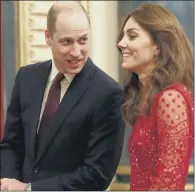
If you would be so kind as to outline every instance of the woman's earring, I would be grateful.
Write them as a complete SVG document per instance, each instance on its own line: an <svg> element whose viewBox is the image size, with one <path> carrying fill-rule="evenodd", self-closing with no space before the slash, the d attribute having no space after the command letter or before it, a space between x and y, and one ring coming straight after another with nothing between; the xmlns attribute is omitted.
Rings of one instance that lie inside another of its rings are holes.
<svg viewBox="0 0 195 192"><path fill-rule="evenodd" d="M156 50L155 55L158 56L160 52L159 50Z"/></svg>
<svg viewBox="0 0 195 192"><path fill-rule="evenodd" d="M154 57L157 58L159 55L159 50L155 51Z"/></svg>

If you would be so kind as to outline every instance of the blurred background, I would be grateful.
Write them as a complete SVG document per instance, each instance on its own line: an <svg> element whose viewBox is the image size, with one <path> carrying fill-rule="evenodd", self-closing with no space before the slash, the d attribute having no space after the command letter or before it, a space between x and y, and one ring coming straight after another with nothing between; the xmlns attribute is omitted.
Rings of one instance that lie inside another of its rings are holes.
<svg viewBox="0 0 195 192"><path fill-rule="evenodd" d="M47 12L51 6L56 1L0 1L1 9L1 62L1 66L0 70L1 74L1 138L3 134L3 126L6 110L9 103L16 73L20 67L28 64L51 59L51 52L45 43L44 32L46 25L46 20ZM168 8L175 13L183 27L188 37L194 46L194 1L170 1L165 1L78 1L84 6L88 13L91 21L90 42L90 56L96 65L117 81L122 84L123 73L120 67L119 55L116 46L116 39L120 26L126 15L141 4L147 2L160 4ZM113 181L108 190L129 190L129 180L130 170L127 146L128 139L132 129L131 127L127 127L125 136L123 153L122 154L121 161ZM186 190L193 191L194 187L194 153L189 170L189 174L186 186Z"/></svg>

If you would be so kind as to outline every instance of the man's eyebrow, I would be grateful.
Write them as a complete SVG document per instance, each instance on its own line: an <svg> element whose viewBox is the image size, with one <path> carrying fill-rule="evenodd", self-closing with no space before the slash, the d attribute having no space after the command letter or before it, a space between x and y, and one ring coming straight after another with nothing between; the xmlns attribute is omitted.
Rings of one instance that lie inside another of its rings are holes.
<svg viewBox="0 0 195 192"><path fill-rule="evenodd" d="M83 34L83 35L78 38L80 39L88 36L88 34Z"/></svg>
<svg viewBox="0 0 195 192"><path fill-rule="evenodd" d="M70 36L63 36L65 37L61 37L60 40L64 40L69 39L70 40L74 40L74 38ZM81 39L88 36L88 34L84 34L80 36L79 35L78 39Z"/></svg>

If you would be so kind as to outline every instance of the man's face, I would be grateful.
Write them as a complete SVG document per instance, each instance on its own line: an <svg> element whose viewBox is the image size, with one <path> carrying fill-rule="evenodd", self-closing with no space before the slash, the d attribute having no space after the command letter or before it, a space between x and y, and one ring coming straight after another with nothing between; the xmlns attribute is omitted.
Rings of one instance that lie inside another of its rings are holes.
<svg viewBox="0 0 195 192"><path fill-rule="evenodd" d="M85 14L81 12L77 12L79 13L69 13L71 14L63 13L58 13L56 21L55 30L53 34L53 36L46 30L45 34L47 45L50 46L53 56L54 61L57 69L62 73L77 74L81 71L87 60L88 56L89 45L88 41L89 31L89 25L88 20Z"/></svg>

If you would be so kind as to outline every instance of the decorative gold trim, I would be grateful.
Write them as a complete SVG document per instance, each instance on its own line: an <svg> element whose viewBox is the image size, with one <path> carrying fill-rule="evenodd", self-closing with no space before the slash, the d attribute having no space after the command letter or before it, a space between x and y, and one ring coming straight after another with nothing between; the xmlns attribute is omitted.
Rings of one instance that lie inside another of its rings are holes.
<svg viewBox="0 0 195 192"><path fill-rule="evenodd" d="M48 49L48 46L43 44L38 45L38 44L34 45L29 45L33 48L37 48Z"/></svg>
<svg viewBox="0 0 195 192"><path fill-rule="evenodd" d="M18 69L22 66L26 65L28 62L28 57L29 43L27 37L28 39L29 30L27 26L28 16L29 18L27 6L26 2L20 1L15 1L15 12L16 24L15 22L16 30L16 65L16 69Z"/></svg>
<svg viewBox="0 0 195 192"><path fill-rule="evenodd" d="M47 17L47 13L33 12L29 14L32 16L38 16Z"/></svg>
<svg viewBox="0 0 195 192"><path fill-rule="evenodd" d="M119 165L117 169L116 173L122 175L130 175L131 171L130 170L130 166L126 165Z"/></svg>
<svg viewBox="0 0 195 192"><path fill-rule="evenodd" d="M130 185L126 183L112 183L110 186L109 190L114 191L129 191L130 189ZM194 189L194 185L192 184L186 184L185 186L185 190L189 191L193 191Z"/></svg>
<svg viewBox="0 0 195 192"><path fill-rule="evenodd" d="M116 173L122 175L130 175L131 171L130 170L130 166L126 165L119 165L117 169ZM193 175L194 173L194 165L191 164L189 167L188 172L189 175Z"/></svg>
<svg viewBox="0 0 195 192"><path fill-rule="evenodd" d="M33 32L45 32L45 29L39 28L35 28L30 30Z"/></svg>

